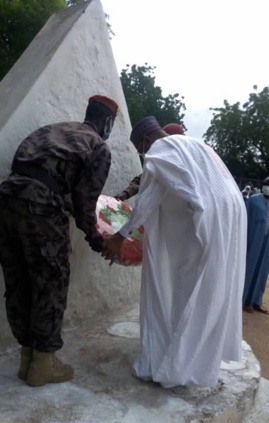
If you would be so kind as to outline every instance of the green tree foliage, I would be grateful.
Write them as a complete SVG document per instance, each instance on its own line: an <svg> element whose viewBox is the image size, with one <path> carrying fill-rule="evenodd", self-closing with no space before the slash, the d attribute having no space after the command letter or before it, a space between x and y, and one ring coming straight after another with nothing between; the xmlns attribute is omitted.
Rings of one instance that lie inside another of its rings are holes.
<svg viewBox="0 0 269 423"><path fill-rule="evenodd" d="M238 102L231 104L226 100L224 102L224 107L210 109L214 111L210 126L204 135L205 141L213 147L222 158L233 175L238 178L243 177L247 178L262 179L269 175L269 87L265 87L261 92L257 92L257 86L253 86L255 92L250 93L248 101L242 105Z"/></svg>
<svg viewBox="0 0 269 423"><path fill-rule="evenodd" d="M66 7L85 2L85 0L0 0L0 81L4 77L45 24L51 15ZM110 36L114 35L110 24L107 23ZM108 14L106 18L108 21Z"/></svg>
<svg viewBox="0 0 269 423"><path fill-rule="evenodd" d="M0 0L0 81L10 69L45 23L51 14L52 14L67 6L64 0Z"/></svg>
<svg viewBox="0 0 269 423"><path fill-rule="evenodd" d="M133 66L126 65L126 68L121 71L121 81L128 109L131 122L133 126L140 120L147 116L154 115L159 122L161 126L172 122L181 124L184 126L183 121L184 115L183 111L187 109L183 101L184 97L180 97L178 93L164 97L162 95L162 91L160 87L155 85L155 75L154 77L155 67L149 67L147 63L143 66L131 65Z"/></svg>
<svg viewBox="0 0 269 423"><path fill-rule="evenodd" d="M85 2L86 1L88 0L65 0L67 6L70 6Z"/></svg>

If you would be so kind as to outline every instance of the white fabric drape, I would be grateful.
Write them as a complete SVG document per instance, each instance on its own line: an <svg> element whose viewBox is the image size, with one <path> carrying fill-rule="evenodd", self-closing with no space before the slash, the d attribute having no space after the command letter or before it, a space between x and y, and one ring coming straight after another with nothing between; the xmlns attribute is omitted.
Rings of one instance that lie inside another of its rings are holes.
<svg viewBox="0 0 269 423"><path fill-rule="evenodd" d="M137 226L144 225L145 231L141 294L140 322L141 326L141 354L134 363L134 373L141 379L158 381L165 387L194 383L203 386L213 386L217 383L221 360L241 360L242 324L242 296L245 272L246 238L246 211L242 195L228 170L213 150L202 142L183 136L170 136L156 141L147 153L137 201L129 221L120 231L126 238Z"/></svg>

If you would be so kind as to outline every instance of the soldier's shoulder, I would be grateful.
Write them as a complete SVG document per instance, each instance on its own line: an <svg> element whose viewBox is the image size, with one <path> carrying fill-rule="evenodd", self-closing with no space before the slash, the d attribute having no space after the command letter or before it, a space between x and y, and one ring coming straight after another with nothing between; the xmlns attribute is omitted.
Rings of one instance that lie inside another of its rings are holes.
<svg viewBox="0 0 269 423"><path fill-rule="evenodd" d="M82 122L72 121L68 121L66 122L62 122L51 125L46 126L48 127L52 127L59 130L71 132L76 132L79 134L83 134L99 138L99 137L97 133L93 128L86 124Z"/></svg>
<svg viewBox="0 0 269 423"><path fill-rule="evenodd" d="M63 122L53 123L42 127L45 128L56 128L65 130L66 129L71 129L78 130L83 128L84 127L83 123L75 121L61 121ZM41 127L40 129L42 129Z"/></svg>
<svg viewBox="0 0 269 423"><path fill-rule="evenodd" d="M80 129L86 126L81 122L73 121L62 121L60 122L56 122L44 125L38 128L37 130L40 130L50 128L56 128L63 129L67 128Z"/></svg>
<svg viewBox="0 0 269 423"><path fill-rule="evenodd" d="M75 123L77 122L60 122L58 123L53 123L44 125L37 128L32 131L29 135L29 137L31 137L36 134L40 134L52 132L55 129L61 130L62 128L64 131L64 128L70 127L70 124Z"/></svg>

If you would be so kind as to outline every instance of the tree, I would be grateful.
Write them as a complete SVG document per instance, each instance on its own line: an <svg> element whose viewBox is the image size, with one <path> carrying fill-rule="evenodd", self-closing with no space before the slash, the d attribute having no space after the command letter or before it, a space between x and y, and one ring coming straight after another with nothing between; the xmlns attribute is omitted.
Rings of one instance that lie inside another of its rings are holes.
<svg viewBox="0 0 269 423"><path fill-rule="evenodd" d="M64 0L0 0L0 80L3 78L20 56L46 22L52 13L56 12L67 6Z"/></svg>
<svg viewBox="0 0 269 423"><path fill-rule="evenodd" d="M205 141L213 147L221 157L233 175L238 178L242 177L252 179L262 179L269 174L269 87L265 87L261 92L257 92L257 86L253 86L255 92L249 94L249 98L247 102L241 106L240 102L230 104L226 99L224 102L224 107L210 109L214 111L210 126L204 135Z"/></svg>
<svg viewBox="0 0 269 423"><path fill-rule="evenodd" d="M140 120L147 116L151 115L155 116L161 126L172 122L182 124L185 128L183 121L184 113L182 113L186 108L183 102L184 97L180 97L178 93L164 97L162 95L162 91L160 87L155 85L155 78L154 74L156 67L151 67L146 62L144 66L131 65L126 65L126 68L121 71L121 81L128 109L130 118L132 125L136 124Z"/></svg>
<svg viewBox="0 0 269 423"><path fill-rule="evenodd" d="M51 15L66 7L85 2L85 0L0 0L0 81L4 77L45 24ZM107 23L110 36L114 35L109 23ZM107 14L105 19L109 20Z"/></svg>
<svg viewBox="0 0 269 423"><path fill-rule="evenodd" d="M67 6L70 6L85 2L86 1L88 0L65 0Z"/></svg>

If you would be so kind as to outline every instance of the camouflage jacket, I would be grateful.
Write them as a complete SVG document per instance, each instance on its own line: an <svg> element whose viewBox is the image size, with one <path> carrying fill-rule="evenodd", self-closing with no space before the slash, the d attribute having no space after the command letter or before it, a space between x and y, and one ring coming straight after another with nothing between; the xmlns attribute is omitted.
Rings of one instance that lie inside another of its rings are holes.
<svg viewBox="0 0 269 423"><path fill-rule="evenodd" d="M100 243L100 236L96 228L96 215L95 211L97 199L101 193L109 172L111 161L111 155L108 147L91 126L83 123L73 122L65 122L45 126L40 128L28 136L19 146L15 154L12 165L12 173L0 186L0 193L6 195L29 200L36 203L52 205L70 211L67 199L71 200L72 206L72 213L75 219L77 227L85 233L90 244L99 239ZM16 173L16 169L18 165L41 168L62 186L65 194L60 194L53 191L45 184L35 179Z"/></svg>

